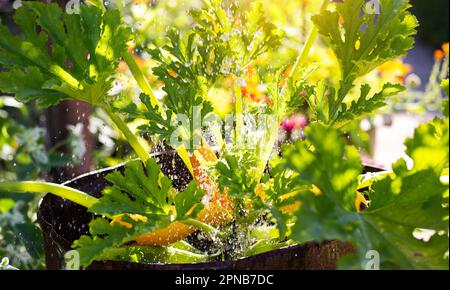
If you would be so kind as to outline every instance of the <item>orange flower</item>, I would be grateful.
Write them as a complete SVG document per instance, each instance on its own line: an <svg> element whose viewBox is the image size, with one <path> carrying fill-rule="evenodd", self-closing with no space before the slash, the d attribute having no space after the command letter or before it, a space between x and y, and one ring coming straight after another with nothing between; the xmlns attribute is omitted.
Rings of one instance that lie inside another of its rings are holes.
<svg viewBox="0 0 450 290"><path fill-rule="evenodd" d="M445 55L444 51L443 51L439 49L435 51L434 55L434 59L437 61L441 61L445 56Z"/></svg>
<svg viewBox="0 0 450 290"><path fill-rule="evenodd" d="M177 73L174 71L170 69L167 70L167 71L169 75L173 77L173 78L177 78Z"/></svg>
<svg viewBox="0 0 450 290"><path fill-rule="evenodd" d="M345 24L345 20L341 14L339 17L338 23L341 27L342 26Z"/></svg>
<svg viewBox="0 0 450 290"><path fill-rule="evenodd" d="M120 61L118 66L118 70L119 72L124 73L128 70L128 66L127 65L124 61Z"/></svg>
<svg viewBox="0 0 450 290"><path fill-rule="evenodd" d="M449 54L449 43L447 43L449 42L445 43L442 45L442 49L446 56L447 55Z"/></svg>
<svg viewBox="0 0 450 290"><path fill-rule="evenodd" d="M240 15L238 15L234 18L236 19L233 25L233 28L236 29L240 29L242 26L242 20Z"/></svg>
<svg viewBox="0 0 450 290"><path fill-rule="evenodd" d="M290 76L292 70L292 66L289 66L283 73L284 80L283 78L280 82L280 87L284 87L286 83L286 79Z"/></svg>
<svg viewBox="0 0 450 290"><path fill-rule="evenodd" d="M137 222L141 222L146 223L147 221L147 217L136 214L128 214L126 215L120 215L116 217L111 221L111 225L118 224L119 224L129 229L130 229L134 226L130 223L126 222L121 219L125 216L126 216L130 217L133 221Z"/></svg>
<svg viewBox="0 0 450 290"><path fill-rule="evenodd" d="M289 77L292 71L292 68L294 67L290 66L288 68L287 67L283 73L283 75L285 78Z"/></svg>
<svg viewBox="0 0 450 290"><path fill-rule="evenodd" d="M140 69L142 69L146 67L147 65L147 61L139 56L138 55L134 55L134 58L136 63Z"/></svg>
<svg viewBox="0 0 450 290"><path fill-rule="evenodd" d="M264 201L266 198L266 196L263 185L261 183L256 186L255 191L256 195L259 196L262 201Z"/></svg>
<svg viewBox="0 0 450 290"><path fill-rule="evenodd" d="M298 211L301 207L301 202L299 201L295 201L294 203L281 207L280 209L282 213L286 214L290 213L294 213Z"/></svg>
<svg viewBox="0 0 450 290"><path fill-rule="evenodd" d="M357 212L361 212L368 208L368 203L364 196L359 192L357 192L356 195L355 203L355 207L357 211Z"/></svg>
<svg viewBox="0 0 450 290"><path fill-rule="evenodd" d="M241 94L245 97L246 97L252 101L258 103L263 103L272 104L272 100L266 95L260 92L259 91L257 87L253 85L248 85L250 86L245 86L241 87Z"/></svg>
<svg viewBox="0 0 450 290"><path fill-rule="evenodd" d="M147 61L135 53L133 47L128 47L128 51L132 54L135 61L138 66L141 70L146 71L146 68L148 64ZM128 70L128 66L125 61L120 61L119 63L118 70L119 72L124 73Z"/></svg>
<svg viewBox="0 0 450 290"><path fill-rule="evenodd" d="M412 69L411 65L403 63L403 61L399 59L389 61L377 68L382 78L393 82L393 81L401 83L403 83L407 75L411 73Z"/></svg>
<svg viewBox="0 0 450 290"><path fill-rule="evenodd" d="M260 91L258 87L259 79L255 69L252 65L251 65L246 68L246 69L244 73L244 76L246 84L247 85L241 86L241 92L242 96L247 98L254 102L261 103L263 103L272 104L272 100L265 94L261 92Z"/></svg>

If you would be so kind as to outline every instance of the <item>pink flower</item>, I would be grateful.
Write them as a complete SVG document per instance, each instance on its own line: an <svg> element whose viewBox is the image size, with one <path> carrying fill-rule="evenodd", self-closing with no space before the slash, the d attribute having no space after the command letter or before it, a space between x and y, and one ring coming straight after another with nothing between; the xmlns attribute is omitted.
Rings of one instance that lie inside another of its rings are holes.
<svg viewBox="0 0 450 290"><path fill-rule="evenodd" d="M287 118L286 118L282 121L281 126L284 129L289 133L290 133L295 129L304 129L308 122L307 118L304 115L300 114L295 114Z"/></svg>

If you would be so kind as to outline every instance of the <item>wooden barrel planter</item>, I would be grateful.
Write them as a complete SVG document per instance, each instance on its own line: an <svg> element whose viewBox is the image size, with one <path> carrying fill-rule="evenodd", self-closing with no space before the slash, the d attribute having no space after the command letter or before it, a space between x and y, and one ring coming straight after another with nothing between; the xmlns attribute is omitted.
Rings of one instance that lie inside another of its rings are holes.
<svg viewBox="0 0 450 290"><path fill-rule="evenodd" d="M336 269L336 264L339 257L353 252L352 246L338 241L328 241L320 243L312 242L306 244L293 246L241 259L237 260L191 264L147 264L118 261L95 261L87 269L106 270L190 270L221 269L244 270L248 269L257 270L325 270ZM94 216L81 206L48 193L41 201L38 212L38 221L43 231L45 256L47 268L53 270L64 269L65 265L63 254L72 249L70 245L82 235L88 234L89 227L88 225ZM109 184L104 177L115 170L124 171L124 165L85 174L63 184L98 197L102 191ZM164 174L173 180L174 187L181 190L191 179L190 174L177 154L169 152L155 155ZM364 172L375 172L380 170L376 168L365 166Z"/></svg>

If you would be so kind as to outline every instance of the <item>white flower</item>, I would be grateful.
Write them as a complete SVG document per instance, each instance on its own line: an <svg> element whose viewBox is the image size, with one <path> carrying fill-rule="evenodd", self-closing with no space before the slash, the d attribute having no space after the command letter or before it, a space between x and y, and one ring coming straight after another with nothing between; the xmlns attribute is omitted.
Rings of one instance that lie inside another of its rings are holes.
<svg viewBox="0 0 450 290"><path fill-rule="evenodd" d="M75 125L68 125L67 128L70 132L70 136L68 142L72 152L74 159L75 157L78 161L79 160L83 157L86 152L86 148L85 143L83 137L83 129L84 127L82 123L79 123Z"/></svg>

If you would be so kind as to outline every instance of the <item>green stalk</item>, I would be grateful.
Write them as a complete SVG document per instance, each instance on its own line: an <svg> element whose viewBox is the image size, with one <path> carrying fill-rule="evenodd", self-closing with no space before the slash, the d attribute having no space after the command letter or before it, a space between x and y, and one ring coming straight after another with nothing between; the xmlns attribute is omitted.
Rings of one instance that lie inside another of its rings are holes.
<svg viewBox="0 0 450 290"><path fill-rule="evenodd" d="M138 85L143 92L150 97L150 99L152 106L157 106L159 112L163 118L166 117L166 113L163 109L159 101L154 94L153 91L144 74L141 70L136 63L132 54L127 50L122 53L122 57L128 66L132 74ZM131 144L133 148L141 159L142 160L143 153L141 149L137 148L139 147L137 139L135 138L137 140L133 141L135 145ZM186 157L184 154L183 148L179 147L175 149L181 157ZM189 160L185 158L182 158L183 161L190 170L192 167ZM128 141L131 143L132 139L127 136ZM118 126L120 128L119 124L114 121ZM118 120L119 122L122 120Z"/></svg>
<svg viewBox="0 0 450 290"><path fill-rule="evenodd" d="M158 106L159 110L163 117L165 116L165 112L163 111L161 106L159 102L154 94L150 85L145 77L144 73L141 71L134 59L133 55L127 50L126 50L122 53L122 57L128 66L132 74L138 85L143 92L144 93L150 97L151 103L154 106Z"/></svg>
<svg viewBox="0 0 450 290"><path fill-rule="evenodd" d="M213 227L207 224L191 218L189 219L188 219L180 221L182 224L193 226L209 234L216 235L219 231Z"/></svg>
<svg viewBox="0 0 450 290"><path fill-rule="evenodd" d="M4 182L0 182L0 191L14 192L31 193L50 193L60 197L71 201L79 205L83 206L87 208L91 207L98 199L85 193L75 189L65 186L57 184L44 182L18 181L6 181Z"/></svg>
<svg viewBox="0 0 450 290"><path fill-rule="evenodd" d="M123 18L124 12L124 4L122 0L116 0L116 6L120 14L120 17Z"/></svg>
<svg viewBox="0 0 450 290"><path fill-rule="evenodd" d="M272 239L270 240L260 240L250 247L243 255L245 257L253 256L271 251L277 250L286 247L296 244L291 240L285 241L279 241L279 239Z"/></svg>
<svg viewBox="0 0 450 290"><path fill-rule="evenodd" d="M127 141L131 146L137 155L141 160L144 164L145 164L150 157L148 152L138 139L135 134L133 134L125 122L118 116L108 107L104 107L104 109L113 122L114 122L119 129L124 135Z"/></svg>
<svg viewBox="0 0 450 290"><path fill-rule="evenodd" d="M150 99L152 106L157 106L159 112L163 118L166 117L166 114L157 98L156 97L144 74L140 69L136 63L132 54L127 50L123 52L122 56L124 60L127 64L132 74L138 85L143 92L150 97ZM134 140L128 136L126 136L128 140L140 158L144 163L144 154L138 141L134 136ZM183 148L178 147L176 149L178 153L181 157L186 157L184 155ZM192 167L189 160L185 158L181 158L190 170ZM118 124L122 121L117 119L118 123L114 121L119 128L125 124ZM125 135L126 132L121 129ZM135 145L131 144L132 141Z"/></svg>
<svg viewBox="0 0 450 290"><path fill-rule="evenodd" d="M329 119L334 119L336 114L338 111L342 103L352 87L344 87L344 89L342 89L342 83L346 84L348 81L348 79L346 79L338 83L338 89L336 90L337 98L339 98L335 101L333 106L329 108ZM335 119L331 125L332 126L333 126L335 122Z"/></svg>
<svg viewBox="0 0 450 290"><path fill-rule="evenodd" d="M95 6L103 11L107 10L106 9L104 5L102 0L87 0L88 3Z"/></svg>
<svg viewBox="0 0 450 290"><path fill-rule="evenodd" d="M255 180L259 182L263 176L265 170L271 155L274 147L277 140L279 129L281 121L279 121L274 124L268 124L269 129L269 138L268 143L264 145L261 154L260 153L261 158L260 162L258 162L256 174L256 178Z"/></svg>
<svg viewBox="0 0 450 290"><path fill-rule="evenodd" d="M235 136L235 140L236 144L240 147L238 149L242 149L241 148L244 144L244 140L242 140L242 131L244 127L243 112L243 101L241 92L240 87L240 85L235 85L234 89L235 93L235 113L236 123Z"/></svg>
<svg viewBox="0 0 450 290"><path fill-rule="evenodd" d="M132 245L133 246L128 246L116 248L108 248L95 260L118 260L120 261L127 260L131 262L152 263L161 263L184 264L207 262L212 258L208 255L204 255L191 252L186 250L178 249L174 247L137 246L136 246ZM132 253L142 253L142 258L136 258L136 255L129 255Z"/></svg>
<svg viewBox="0 0 450 290"><path fill-rule="evenodd" d="M294 64L288 77L289 78L293 77L294 74L300 65L301 64L305 62L314 43L317 37L318 33L318 29L314 26L309 35L303 47L301 52L298 56L295 63ZM282 90L282 95L285 89L286 85L286 84L285 84Z"/></svg>
<svg viewBox="0 0 450 290"><path fill-rule="evenodd" d="M260 163L257 169L256 176L258 182L262 177L268 161L272 152L272 149L275 145L277 138L279 130L279 126L284 116L278 115L278 122L275 129L271 130L269 140L266 147L264 148L268 148L262 154L262 159L264 161ZM318 29L314 26L311 31L307 39L305 44L296 60L288 77L288 80L294 76L296 71L301 64L305 62L316 39L318 35ZM323 11L329 4L330 0L324 0L319 11ZM280 94L280 98L283 99L288 81L287 80L285 84L282 88Z"/></svg>
<svg viewBox="0 0 450 290"><path fill-rule="evenodd" d="M192 176L194 176L194 172L192 164L190 160L190 158L189 153L184 145L184 143L176 148L176 150L179 156L185 164Z"/></svg>
<svg viewBox="0 0 450 290"><path fill-rule="evenodd" d="M304 63L309 54L312 47L318 35L318 29L315 25L309 34L304 46L303 46L302 50L296 60L288 78L289 78L293 77L300 64ZM320 11L323 11L328 5L330 1L331 0L324 0L321 6ZM287 82L286 83L282 89L282 94L284 93Z"/></svg>
<svg viewBox="0 0 450 290"><path fill-rule="evenodd" d="M58 65L51 65L49 68L49 72L56 76L61 80L69 85L72 89L79 90L83 90L83 87L81 83L74 77L68 72Z"/></svg>

